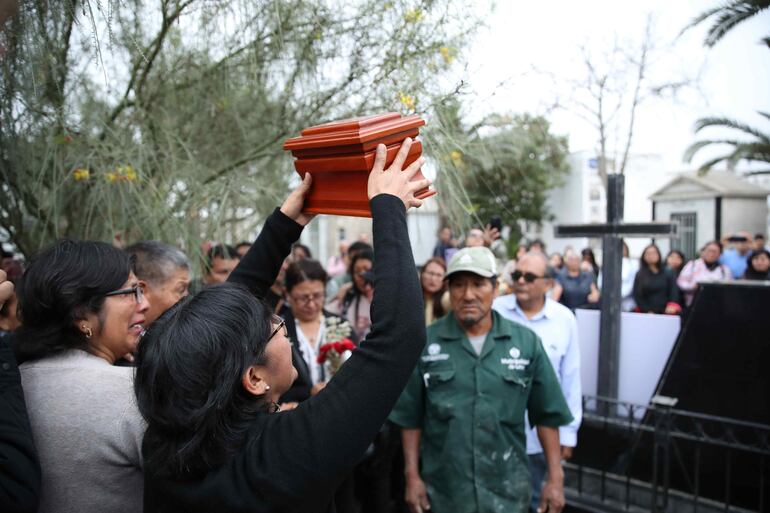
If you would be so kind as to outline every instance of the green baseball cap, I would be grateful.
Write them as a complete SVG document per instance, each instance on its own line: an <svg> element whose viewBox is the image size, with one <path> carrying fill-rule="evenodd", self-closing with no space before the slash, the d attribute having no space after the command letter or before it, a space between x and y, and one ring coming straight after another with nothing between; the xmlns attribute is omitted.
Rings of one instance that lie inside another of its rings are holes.
<svg viewBox="0 0 770 513"><path fill-rule="evenodd" d="M493 253L487 247L467 247L458 251L452 258L449 263L446 278L450 277L452 274L460 272L469 272L487 278L496 277L498 274L496 260Z"/></svg>

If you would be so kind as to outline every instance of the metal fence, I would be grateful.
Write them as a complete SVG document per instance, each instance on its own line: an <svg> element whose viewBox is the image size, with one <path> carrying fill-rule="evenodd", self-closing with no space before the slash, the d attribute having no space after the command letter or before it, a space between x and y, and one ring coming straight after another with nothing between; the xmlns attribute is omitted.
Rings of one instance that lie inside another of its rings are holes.
<svg viewBox="0 0 770 513"><path fill-rule="evenodd" d="M770 426L679 410L661 404L637 405L606 398L585 396L583 400L584 413L577 450L572 461L565 464L565 492L569 504L591 511L626 512L646 511L661 512L770 511Z"/></svg>

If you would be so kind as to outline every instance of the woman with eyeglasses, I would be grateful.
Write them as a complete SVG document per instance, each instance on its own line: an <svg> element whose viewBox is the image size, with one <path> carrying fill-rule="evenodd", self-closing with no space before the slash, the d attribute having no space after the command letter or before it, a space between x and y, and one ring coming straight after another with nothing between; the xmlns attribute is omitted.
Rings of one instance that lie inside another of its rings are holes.
<svg viewBox="0 0 770 513"><path fill-rule="evenodd" d="M385 146L380 144L368 184L377 262L374 271L378 288L372 309L373 331L323 390L288 412L276 412L275 403L288 391L297 374L292 365L291 348L283 322L274 320L268 309L254 294L230 284L210 288L177 304L157 320L139 345L135 387L139 408L148 423L143 449L146 468L144 512L268 512L291 511L306 513L334 511L333 495L340 482L355 467L390 412L412 371L426 340L421 296L407 231L405 209L422 204L413 194L430 183L426 180L409 182L422 164L421 158L401 172L412 141L406 140L391 166L385 171ZM269 265L273 276L261 282L269 284L309 217L300 213L301 203L283 212L285 229L273 232ZM248 253L230 277L254 290L249 273L238 270L250 266Z"/></svg>
<svg viewBox="0 0 770 513"><path fill-rule="evenodd" d="M141 445L145 424L136 407L132 388L133 369L114 365L118 359L133 352L144 330L145 314L149 306L133 273L126 253L103 242L62 240L42 252L27 269L18 287L19 306L23 326L16 332L22 382L32 431L42 470L42 481L39 512L78 512L82 511L133 512L142 510L142 466Z"/></svg>
<svg viewBox="0 0 770 513"><path fill-rule="evenodd" d="M317 260L301 260L293 262L288 268L285 277L285 286L289 301L289 307L280 312L286 323L289 338L292 342L292 360L298 376L287 393L281 399L281 408L285 410L294 408L299 403L318 393L325 385L329 378L323 365L317 362L320 347L325 343L327 322L334 318L342 322L341 318L323 309L325 298L325 288L328 277L326 272Z"/></svg>
<svg viewBox="0 0 770 513"><path fill-rule="evenodd" d="M296 408L299 404L320 392L325 386L330 378L324 365L318 362L319 350L327 340L327 324L334 319L343 323L343 319L323 309L326 292L327 273L318 261L307 259L293 262L287 269L285 275L285 284L289 305L281 313L287 329L287 335L292 344L292 363L297 372L297 376L290 388L281 398L279 402L281 410L285 411ZM337 513L355 513L357 509L354 492L354 482L351 475L342 482L335 493L335 502Z"/></svg>

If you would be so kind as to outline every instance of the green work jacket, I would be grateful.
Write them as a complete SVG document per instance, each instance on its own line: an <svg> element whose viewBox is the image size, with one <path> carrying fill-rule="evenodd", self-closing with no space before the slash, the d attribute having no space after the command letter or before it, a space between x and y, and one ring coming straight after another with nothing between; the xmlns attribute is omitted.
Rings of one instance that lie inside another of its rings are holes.
<svg viewBox="0 0 770 513"><path fill-rule="evenodd" d="M426 347L411 378L389 419L401 427L421 430L421 475L427 487L432 513L514 513L527 511L531 495L525 434L525 411L529 411L530 424L555 427L570 423L572 418L551 365L539 339L534 332L501 316L493 310L493 326L485 341L480 356L476 353L452 312L428 327Z"/></svg>

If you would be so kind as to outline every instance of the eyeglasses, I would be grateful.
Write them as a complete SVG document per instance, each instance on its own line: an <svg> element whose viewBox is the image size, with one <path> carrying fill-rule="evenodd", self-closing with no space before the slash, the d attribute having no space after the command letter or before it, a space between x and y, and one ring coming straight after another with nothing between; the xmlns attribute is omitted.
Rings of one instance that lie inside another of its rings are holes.
<svg viewBox="0 0 770 513"><path fill-rule="evenodd" d="M523 273L520 271L514 271L511 275L514 282L517 282L523 277L526 283L532 283L539 279L547 279L547 276L538 276L533 273L529 272Z"/></svg>
<svg viewBox="0 0 770 513"><path fill-rule="evenodd" d="M303 296L292 296L292 300L299 304L306 306L312 302L314 302L318 304L322 304L325 297L325 294L322 292L318 292L318 293L302 295Z"/></svg>
<svg viewBox="0 0 770 513"><path fill-rule="evenodd" d="M130 288L121 289L109 292L103 295L105 297L123 295L133 294L135 298L136 303L138 304L142 302L144 296L142 286L138 284Z"/></svg>
<svg viewBox="0 0 770 513"><path fill-rule="evenodd" d="M267 340L270 341L277 333L283 329L283 335L288 339L288 329L286 325L285 320L280 317L276 315L272 315L271 320L272 323L278 325L272 331L270 335Z"/></svg>

